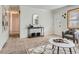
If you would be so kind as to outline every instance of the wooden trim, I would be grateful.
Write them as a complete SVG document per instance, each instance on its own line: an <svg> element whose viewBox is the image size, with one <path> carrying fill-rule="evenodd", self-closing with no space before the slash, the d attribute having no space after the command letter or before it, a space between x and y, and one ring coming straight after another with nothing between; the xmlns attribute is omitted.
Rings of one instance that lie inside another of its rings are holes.
<svg viewBox="0 0 79 59"><path fill-rule="evenodd" d="M70 11L67 11L67 28L69 28L68 26L69 22L68 24L69 20L69 13L68 12Z"/></svg>
<svg viewBox="0 0 79 59"><path fill-rule="evenodd" d="M68 12L79 9L79 8L74 8L76 9L72 9L68 10Z"/></svg>

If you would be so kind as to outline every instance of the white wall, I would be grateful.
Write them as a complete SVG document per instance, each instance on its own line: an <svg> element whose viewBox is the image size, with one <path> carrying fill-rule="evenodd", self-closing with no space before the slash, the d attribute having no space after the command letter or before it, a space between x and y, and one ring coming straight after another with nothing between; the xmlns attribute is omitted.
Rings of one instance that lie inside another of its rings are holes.
<svg viewBox="0 0 79 59"><path fill-rule="evenodd" d="M0 50L4 45L7 40L8 40L8 35L9 37L8 33L8 29L5 31L2 30L2 6L0 6Z"/></svg>
<svg viewBox="0 0 79 59"><path fill-rule="evenodd" d="M46 35L54 33L60 35L61 35L61 32L67 28L67 19L65 19L62 17L62 13L63 14L67 12L67 10L75 8L78 8L79 6L69 6L61 8L51 11L46 10L42 9L31 8L26 6L20 6L21 13L20 16L20 38L24 38L27 37L28 32L27 34L27 28L29 24L32 24L32 15L34 14L38 14L39 16L39 24L43 26L45 29L45 31L44 29L45 35ZM6 31L2 31L2 8L0 5L0 48L2 48L5 43L8 39L9 35L8 36L9 32L8 34L8 28ZM61 25L60 27L58 26Z"/></svg>
<svg viewBox="0 0 79 59"><path fill-rule="evenodd" d="M25 6L20 6L21 13L20 16L20 37L23 38L27 37L28 32L27 34L27 28L29 24L32 24L32 15L34 14L38 14L39 16L39 24L45 28L44 31L45 35L48 35L49 33L53 33L52 26L53 26L52 23L53 22L52 17L52 13L50 11L41 9L32 8Z"/></svg>
<svg viewBox="0 0 79 59"><path fill-rule="evenodd" d="M65 12L66 14L68 10L76 8L79 8L79 6L65 6L65 7L57 9L52 11L54 16L54 25L53 23L54 27L54 34L60 35L61 37L62 31L63 31L67 29L67 17L65 20L62 16Z"/></svg>

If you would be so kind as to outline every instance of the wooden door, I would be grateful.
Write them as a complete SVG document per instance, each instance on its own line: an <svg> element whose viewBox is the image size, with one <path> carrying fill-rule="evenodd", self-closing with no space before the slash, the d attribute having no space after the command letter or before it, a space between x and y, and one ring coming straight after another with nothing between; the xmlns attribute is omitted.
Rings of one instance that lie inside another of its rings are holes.
<svg viewBox="0 0 79 59"><path fill-rule="evenodd" d="M10 20L10 35L19 35L20 33L19 34L20 31L20 27L19 29L20 26L19 21L20 23L19 18L19 13L11 13Z"/></svg>

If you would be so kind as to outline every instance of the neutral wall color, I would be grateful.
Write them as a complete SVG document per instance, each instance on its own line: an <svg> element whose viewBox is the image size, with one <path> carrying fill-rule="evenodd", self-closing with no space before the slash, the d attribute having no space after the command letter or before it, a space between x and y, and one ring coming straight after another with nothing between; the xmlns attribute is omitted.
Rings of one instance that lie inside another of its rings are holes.
<svg viewBox="0 0 79 59"><path fill-rule="evenodd" d="M47 10L34 8L29 7L25 6L20 6L21 13L20 14L20 38L24 38L27 37L28 32L27 34L27 28L29 24L32 24L32 18L33 14L38 14L39 16L39 23L43 28L44 26L44 31L45 35L52 34L53 33L52 26L53 28L53 24L51 23L53 23L52 16L52 12Z"/></svg>
<svg viewBox="0 0 79 59"><path fill-rule="evenodd" d="M54 34L56 34L62 36L62 31L66 30L67 28L67 18L64 19L62 16L65 12L66 14L68 10L76 8L79 8L79 6L65 6L67 7L60 8L52 11L52 12L54 16L54 23L53 21L54 29Z"/></svg>
<svg viewBox="0 0 79 59"><path fill-rule="evenodd" d="M67 10L71 9L78 8L79 6L69 6L61 8L51 11L46 10L42 9L31 8L26 6L20 6L21 13L20 14L20 38L26 38L28 33L27 32L27 28L29 24L32 24L32 15L34 14L38 14L39 16L39 24L45 28L44 33L45 31L45 35L52 34L52 33L56 34L61 35L61 32L66 29L67 29L67 19L65 19L62 17L62 13L63 15L66 11L67 13ZM6 31L2 31L2 8L0 5L0 48L2 48L5 43L8 39L9 36L8 29ZM60 27L58 26L61 25Z"/></svg>
<svg viewBox="0 0 79 59"><path fill-rule="evenodd" d="M8 29L5 31L2 30L2 6L0 6L0 50L4 45L6 41L7 41L9 36L8 33Z"/></svg>

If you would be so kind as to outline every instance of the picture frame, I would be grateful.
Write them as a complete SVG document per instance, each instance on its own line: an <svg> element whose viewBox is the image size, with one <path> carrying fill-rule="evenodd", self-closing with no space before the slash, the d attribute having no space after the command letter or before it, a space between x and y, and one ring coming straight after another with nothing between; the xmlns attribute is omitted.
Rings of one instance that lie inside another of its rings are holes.
<svg viewBox="0 0 79 59"><path fill-rule="evenodd" d="M8 26L8 22L7 17L8 16L6 12L7 9L3 6L2 11L2 32L7 30Z"/></svg>
<svg viewBox="0 0 79 59"><path fill-rule="evenodd" d="M74 28L79 29L79 8L75 8L75 9L68 10L67 13L67 27L70 28Z"/></svg>
<svg viewBox="0 0 79 59"><path fill-rule="evenodd" d="M39 15L35 14L33 14L32 19L33 17L32 21L32 25L38 25L39 23Z"/></svg>

